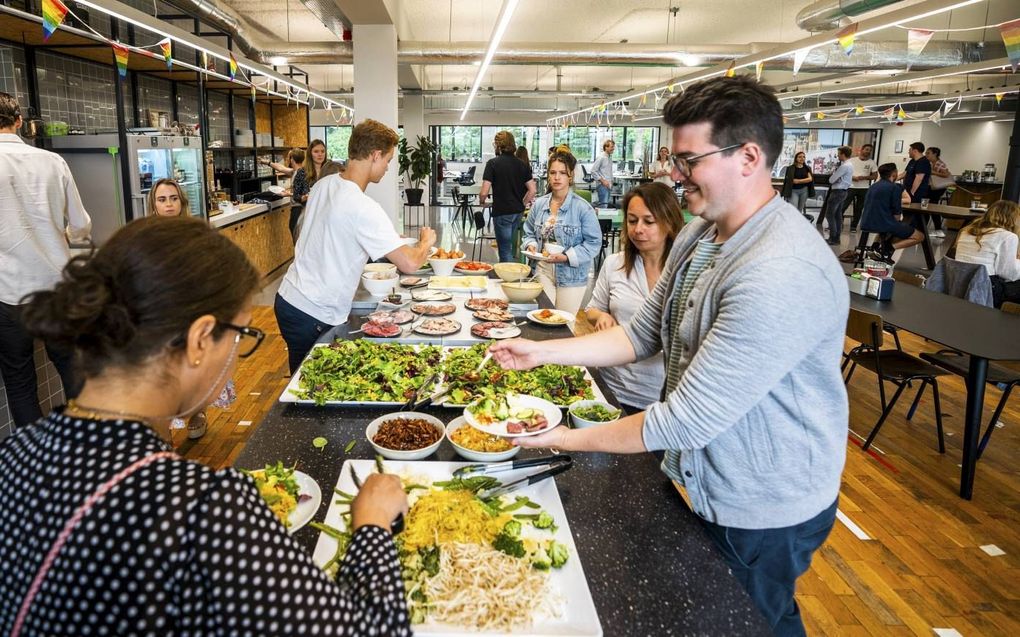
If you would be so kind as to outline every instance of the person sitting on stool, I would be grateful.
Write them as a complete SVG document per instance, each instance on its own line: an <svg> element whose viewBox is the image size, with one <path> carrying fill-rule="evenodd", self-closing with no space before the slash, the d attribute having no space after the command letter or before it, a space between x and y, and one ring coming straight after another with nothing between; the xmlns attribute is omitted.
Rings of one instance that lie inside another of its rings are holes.
<svg viewBox="0 0 1020 637"><path fill-rule="evenodd" d="M887 235L879 250L879 257L889 263L893 263L892 255L895 251L919 244L923 239L923 234L908 223L902 222L902 207L905 198L909 203L909 198L902 185L895 183L897 172L895 163L886 163L878 167L879 179L869 189L865 199L861 228L863 232L872 232Z"/></svg>

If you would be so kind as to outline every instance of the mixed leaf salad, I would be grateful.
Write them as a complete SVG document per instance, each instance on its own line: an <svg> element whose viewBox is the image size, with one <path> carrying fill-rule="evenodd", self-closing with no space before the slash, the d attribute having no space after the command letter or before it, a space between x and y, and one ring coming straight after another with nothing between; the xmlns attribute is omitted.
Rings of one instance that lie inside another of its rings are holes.
<svg viewBox="0 0 1020 637"><path fill-rule="evenodd" d="M252 477L261 496L267 505L280 520L286 529L290 527L289 517L296 507L298 502L310 496L300 494L298 485L294 478L294 467L285 467L282 460L273 465L268 465L262 470L243 470L244 473Z"/></svg>
<svg viewBox="0 0 1020 637"><path fill-rule="evenodd" d="M559 406L567 406L581 399L592 399L594 395L583 368L553 364L545 365L527 371L505 370L498 365L490 364L475 372L490 343L480 343L468 348L449 350L443 365L446 382L450 388L450 404L465 405L479 398L488 398L509 393L525 394L545 399Z"/></svg>

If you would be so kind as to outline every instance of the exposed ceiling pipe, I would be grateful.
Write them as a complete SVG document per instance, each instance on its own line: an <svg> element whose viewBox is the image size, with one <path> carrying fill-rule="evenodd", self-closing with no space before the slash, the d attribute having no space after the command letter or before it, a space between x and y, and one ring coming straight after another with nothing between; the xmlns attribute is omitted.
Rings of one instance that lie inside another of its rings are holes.
<svg viewBox="0 0 1020 637"><path fill-rule="evenodd" d="M344 40L344 31L350 31L352 27L350 20L345 16L341 12L334 0L299 0L323 25L327 29L340 40Z"/></svg>
<svg viewBox="0 0 1020 637"><path fill-rule="evenodd" d="M233 44L247 57L258 61L261 57L261 47L254 43L250 37L241 19L222 9L210 0L167 0L170 4L195 17L227 33L232 39Z"/></svg>
<svg viewBox="0 0 1020 637"><path fill-rule="evenodd" d="M708 66L739 58L773 46L769 44L687 46L682 51L672 46L632 44L610 44L594 46L587 44L564 44L508 43L501 46L494 59L494 64L549 65L619 65L679 67L682 61L697 62L697 66ZM837 47L816 48L810 52L801 70L807 72L818 70L836 71L904 69L909 61L904 41L876 42L856 42L854 56L847 56ZM923 70L969 63L1004 56L1006 51L1001 43L980 43L956 41L930 41L918 58L912 61L912 69ZM469 65L485 54L485 43L410 42L398 42L398 62L402 64L423 64ZM271 58L280 57L292 64L353 64L353 42L326 42L322 43L299 43L263 51L261 59L265 63ZM792 60L777 60L767 64L767 69L792 69Z"/></svg>
<svg viewBox="0 0 1020 637"><path fill-rule="evenodd" d="M812 33L831 30L850 23L849 18L897 3L903 0L820 0L802 9L796 16L795 21L800 28Z"/></svg>

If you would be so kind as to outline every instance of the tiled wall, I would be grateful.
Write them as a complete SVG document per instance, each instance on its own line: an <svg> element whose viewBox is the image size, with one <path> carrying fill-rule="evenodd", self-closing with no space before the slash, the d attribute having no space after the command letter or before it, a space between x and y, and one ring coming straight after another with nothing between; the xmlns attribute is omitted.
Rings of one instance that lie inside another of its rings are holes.
<svg viewBox="0 0 1020 637"><path fill-rule="evenodd" d="M35 353L35 358L40 404L43 414L48 413L51 409L64 403L64 395L60 379L55 367L49 362L42 344L37 342ZM0 440L6 438L13 430L13 424L3 380L0 378Z"/></svg>
<svg viewBox="0 0 1020 637"><path fill-rule="evenodd" d="M225 94L213 92L209 92L207 100L208 104L209 132L209 141L221 141L228 146L232 144L232 133L229 120L228 105L228 98Z"/></svg>
<svg viewBox="0 0 1020 637"><path fill-rule="evenodd" d="M138 83L138 99L137 112L138 120L142 126L150 126L147 110L166 113L172 122L172 89L170 81L141 74L136 76Z"/></svg>
<svg viewBox="0 0 1020 637"><path fill-rule="evenodd" d="M22 109L23 115L27 115L27 109L29 105L27 73L24 51L19 47L0 45L0 90L16 97Z"/></svg>
<svg viewBox="0 0 1020 637"><path fill-rule="evenodd" d="M117 123L114 86L116 72L113 67L88 61L71 58L39 50L37 55L39 98L42 118L49 121L63 121L74 127L84 128L88 134L100 132L113 132L117 130Z"/></svg>

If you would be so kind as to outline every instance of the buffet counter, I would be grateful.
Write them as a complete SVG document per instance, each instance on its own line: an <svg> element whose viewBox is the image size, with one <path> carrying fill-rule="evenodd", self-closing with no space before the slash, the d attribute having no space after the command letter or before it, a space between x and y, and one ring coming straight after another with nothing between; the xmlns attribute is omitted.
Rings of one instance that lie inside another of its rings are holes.
<svg viewBox="0 0 1020 637"><path fill-rule="evenodd" d="M689 634L769 635L767 625L731 573L669 479L659 469L659 461L651 454L619 455L596 453L572 453L574 468L554 478L605 636ZM391 407L320 407L277 403L259 426L234 464L240 468L258 468L281 459L287 467L296 464L329 494L345 460L370 459L375 455L364 433L368 422L395 409ZM523 338L542 340L569 336L567 327L545 327L528 323L521 326ZM293 535L311 554L320 533L308 525ZM459 409L432 407L421 410L447 422L461 414ZM461 460L446 441L429 460L448 461ZM595 368L589 370L610 403L616 401ZM323 521L332 498L325 497L313 520ZM524 449L517 458L536 457L549 453ZM311 446L316 436L329 440L322 450ZM328 332L319 342L331 342L335 332ZM541 307L551 307L544 295L540 299Z"/></svg>
<svg viewBox="0 0 1020 637"><path fill-rule="evenodd" d="M294 256L293 245L288 225L291 207L289 197L267 204L241 204L235 211L221 213L210 217L210 224L242 248L262 276L266 276L290 261Z"/></svg>

